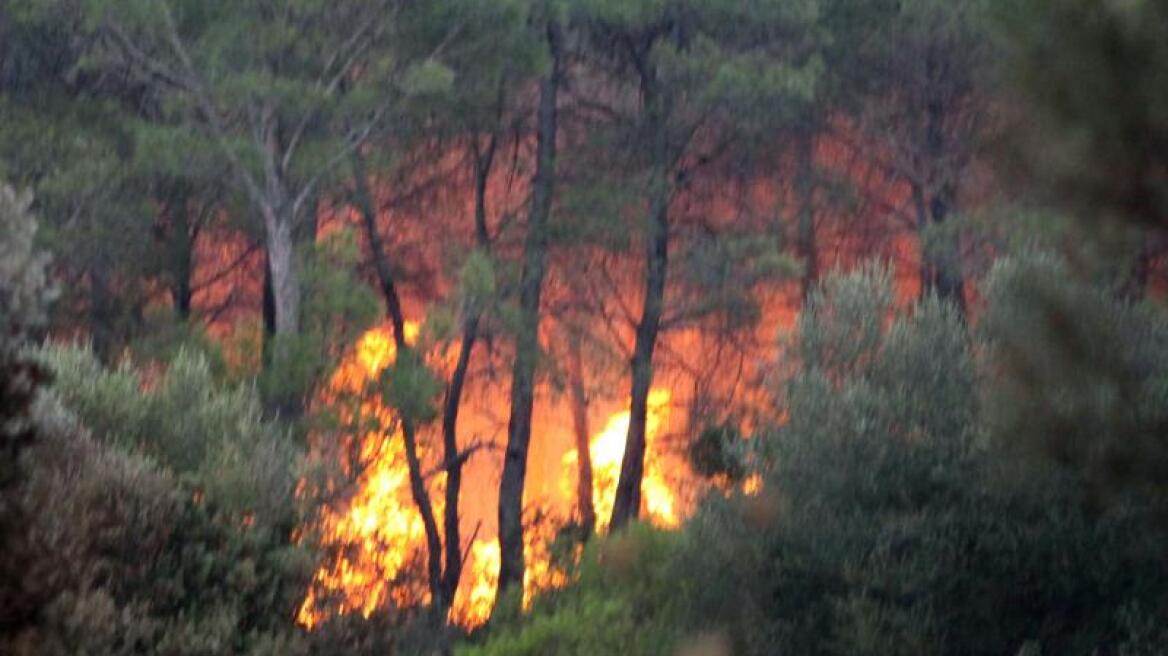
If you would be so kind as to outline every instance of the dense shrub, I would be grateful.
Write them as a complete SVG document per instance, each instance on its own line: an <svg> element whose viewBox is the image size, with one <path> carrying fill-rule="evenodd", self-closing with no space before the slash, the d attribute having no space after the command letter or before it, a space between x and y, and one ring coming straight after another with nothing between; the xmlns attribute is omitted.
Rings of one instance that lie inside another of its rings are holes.
<svg viewBox="0 0 1168 656"><path fill-rule="evenodd" d="M250 386L224 386L216 380L204 355L181 349L163 373L146 382L128 363L115 370L107 370L86 349L53 347L42 353L56 377L55 393L99 441L150 458L206 495L208 502L240 516L247 514L260 526L288 525L299 467L297 450L288 432L275 423L264 420L257 394Z"/></svg>
<svg viewBox="0 0 1168 656"><path fill-rule="evenodd" d="M1093 504L1106 505L1134 493L1160 515L1168 513L1168 326L1163 309L1148 302L1120 302L1105 288L1079 282L1064 262L1047 254L1035 253L1001 262L986 283L987 310L980 327L995 385L986 389L993 406L986 420L998 444L1016 456L1043 456L1061 464L1083 483Z"/></svg>
<svg viewBox="0 0 1168 656"><path fill-rule="evenodd" d="M51 347L40 354L57 376L55 394L41 398L36 417L39 438L29 452L28 477L18 489L17 501L28 522L19 547L26 566L19 583L28 607L37 609L35 620L17 634L1 637L0 652L22 654L294 654L307 648L292 620L314 565L306 552L290 542L297 516L293 495L298 459L284 431L262 420L254 393L247 388L225 389L216 384L203 358L181 353L162 377L147 388L129 369L106 371L85 350Z"/></svg>
<svg viewBox="0 0 1168 656"><path fill-rule="evenodd" d="M31 552L27 547L26 511L15 499L28 474L26 451L37 441L38 429L33 410L49 373L25 350L29 338L43 327L48 306L53 294L46 275L46 258L33 248L37 224L28 210L32 199L0 183L0 557L0 649L7 637L22 631L35 620L40 608L24 594L21 583Z"/></svg>
<svg viewBox="0 0 1168 656"><path fill-rule="evenodd" d="M985 323L971 333L953 308L931 298L894 317L890 275L881 267L830 278L814 293L787 347L789 369L775 374L775 408L787 420L750 440L765 486L757 495L714 493L678 535L650 540L655 549L620 548L646 539L643 529L600 542L584 559L577 584L539 604L530 617L493 627L483 646L466 654L588 653L582 649L615 645L625 654L678 654L700 635L726 637L724 654L869 654L1162 653L1168 646L1156 620L1168 609L1168 570L1162 553L1162 526L1147 521L1148 495L1124 497L1099 514L1085 506L1080 471L999 449L1003 430L1021 426L1005 419L1049 410L1029 397L1009 393L1013 372L1000 366L1006 337L1035 328L1028 306L999 282L991 284ZM1168 364L1155 350L1168 325L1161 313L1122 304L1094 291L1095 304L1068 307L1067 322L1108 327L1101 335L1123 363L1141 363L1147 414L1168 405L1154 394ZM1091 436L1105 440L1128 423L1121 413L1092 414ZM1082 395L1108 398L1108 381L1081 377L1045 383L1080 386ZM1006 261L991 279L1003 281L1017 265ZM598 555L614 548L625 555L614 564ZM638 573L610 586L614 570ZM1026 358L1042 345L1020 343Z"/></svg>
<svg viewBox="0 0 1168 656"><path fill-rule="evenodd" d="M682 626L672 622L669 569L676 536L642 526L634 526L622 534L589 545L578 566L579 584L540 598L529 615L509 619L515 626L496 626L485 645L463 648L455 652L461 656L536 656L546 654L581 656L611 653L642 654L669 654L676 645Z"/></svg>

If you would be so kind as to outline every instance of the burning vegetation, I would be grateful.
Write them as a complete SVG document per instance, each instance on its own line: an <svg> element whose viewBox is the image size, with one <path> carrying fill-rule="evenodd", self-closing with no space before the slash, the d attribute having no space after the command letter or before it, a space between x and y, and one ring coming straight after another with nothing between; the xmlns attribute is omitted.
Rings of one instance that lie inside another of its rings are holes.
<svg viewBox="0 0 1168 656"><path fill-rule="evenodd" d="M325 504L313 524L301 529L331 555L318 569L296 617L309 629L332 616L355 613L367 616L392 604L406 608L429 603L429 592L419 577L420 564L426 557L426 538L420 515L411 497L408 464L399 422L379 392L378 382L397 356L390 328L374 328L362 335L331 376L318 401L339 411L340 436L328 436L342 444L340 452L326 450L341 461L336 503ZM499 562L497 537L482 529L489 519L468 514L461 518L474 538L462 547L464 562L460 581L450 611L450 620L466 628L480 627L489 617L495 600ZM646 474L642 486L647 520L666 529L676 527L682 519L679 502L665 474L666 460L656 440L669 426L671 394L665 389L655 389L650 396ZM549 547L563 527L580 518L573 516L574 501L552 505L544 496L530 514L541 518L526 533L525 551L527 563L524 587L525 603L541 590L564 585L568 579L553 561ZM592 501L601 534L608 528L629 422L629 411L618 411L607 418L603 428L588 440L592 466ZM576 488L578 456L573 449L562 455L562 469L556 482L564 499L571 500ZM442 475L435 475L429 483L432 498L441 498ZM467 495L493 495L488 479L480 489L464 489ZM419 331L416 323L405 324L407 340L413 344Z"/></svg>
<svg viewBox="0 0 1168 656"><path fill-rule="evenodd" d="M19 656L429 656L1035 654L1168 654L1168 307L1168 0L1146 0L2 0L0 12L0 654Z"/></svg>

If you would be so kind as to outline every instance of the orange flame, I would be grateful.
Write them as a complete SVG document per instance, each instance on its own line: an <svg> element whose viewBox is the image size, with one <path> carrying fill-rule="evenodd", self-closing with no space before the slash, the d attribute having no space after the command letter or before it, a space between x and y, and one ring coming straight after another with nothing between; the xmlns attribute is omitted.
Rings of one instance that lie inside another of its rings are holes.
<svg viewBox="0 0 1168 656"><path fill-rule="evenodd" d="M649 520L662 527L676 527L679 523L675 496L665 479L661 461L657 456L654 441L662 426L668 423L671 395L669 390L657 388L650 391L646 421L647 458L642 488L643 501ZM598 529L604 532L610 520L630 422L630 411L622 411L610 416L603 430L591 438L589 448L593 470L593 504L597 515ZM578 455L574 449L562 458L567 471L575 471ZM566 493L571 489L570 474L561 479L561 485Z"/></svg>
<svg viewBox="0 0 1168 656"><path fill-rule="evenodd" d="M344 425L359 425L356 462L341 467L348 473L356 472L355 490L343 508L324 507L311 528L322 546L335 553L319 567L298 613L299 624L311 629L335 614L360 613L366 617L391 604L404 606L427 603L430 595L418 572L426 556L424 528L409 490L409 474L402 437L389 410L369 387L397 357L390 330L380 328L367 331L333 374L321 400L337 408ZM496 538L479 536L468 546L462 578L449 614L453 622L468 628L480 626L489 618L494 602L500 559ZM646 431L648 448L642 494L648 519L662 527L676 527L680 520L677 501L664 476L664 468L654 443L658 434L669 420L671 392L656 388L650 394ZM603 429L589 440L594 476L593 502L603 531L611 514L629 420L628 410L610 415ZM567 574L553 565L548 545L559 527L566 523L568 512L561 512L525 531L526 573L524 583L525 606L539 591L566 585ZM569 499L575 472L575 451L565 454L559 485ZM413 342L419 332L417 324L406 324L406 341ZM442 513L442 495L431 491L436 513ZM441 489L441 475L434 485ZM357 399L346 407L347 399Z"/></svg>

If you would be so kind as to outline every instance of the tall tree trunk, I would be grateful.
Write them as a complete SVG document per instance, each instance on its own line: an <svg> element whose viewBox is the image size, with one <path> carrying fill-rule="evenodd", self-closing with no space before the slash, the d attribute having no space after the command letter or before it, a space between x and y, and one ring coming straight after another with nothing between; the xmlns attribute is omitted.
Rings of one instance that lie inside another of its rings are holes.
<svg viewBox="0 0 1168 656"><path fill-rule="evenodd" d="M457 424L464 388L474 347L477 340L481 313L481 308L477 299L471 299L463 307L463 332L457 360L445 395L442 425L446 479L446 492L444 512L444 527L446 539L446 566L443 583L448 599L453 600L461 577L462 561L459 506L463 457L458 447ZM474 145L475 187L474 227L477 247L489 253L490 243L487 220L486 192L497 144L497 136L492 133L485 152L479 152L477 137Z"/></svg>
<svg viewBox="0 0 1168 656"><path fill-rule="evenodd" d="M653 376L652 360L660 327L663 308L668 259L668 191L661 188L653 202L646 248L647 272L641 320L637 327L631 367L630 420L609 530L616 531L640 515L641 492L646 446L647 404Z"/></svg>
<svg viewBox="0 0 1168 656"><path fill-rule="evenodd" d="M577 474L577 512L579 516L582 540L587 540L595 529L596 517L593 499L593 476L590 449L590 432L588 424L588 401L585 388L580 340L579 335L572 334L569 338L569 367L572 413L578 469Z"/></svg>
<svg viewBox="0 0 1168 656"><path fill-rule="evenodd" d="M459 507L463 458L458 446L457 423L463 391L473 349L477 336L479 317L476 313L465 318L461 343L457 361L447 390L443 408L442 427L446 481L444 516L445 546L445 569L443 580L445 598L451 603L459 583L462 571L462 560Z"/></svg>
<svg viewBox="0 0 1168 656"><path fill-rule="evenodd" d="M291 336L299 333L300 319L301 288L295 250L295 242L293 232L295 222L288 201L282 197L263 208L274 313L275 336Z"/></svg>
<svg viewBox="0 0 1168 656"><path fill-rule="evenodd" d="M919 240L921 253L921 295L934 292L941 298L951 302L961 314L965 315L964 281L960 258L960 246L957 234L941 235L941 239L929 239L928 230L941 225L947 220L956 198L956 183L951 172L941 170L946 153L944 120L945 102L940 98L931 98L926 105L926 144L927 166L933 167L932 180L941 180L927 194L920 183L913 183L913 195L918 215ZM931 73L934 66L931 59L926 64Z"/></svg>
<svg viewBox="0 0 1168 656"><path fill-rule="evenodd" d="M961 265L959 236L955 233L944 238L938 261L934 263L935 286L938 296L953 303L962 316L966 311L964 278ZM930 208L930 218L934 226L941 226L948 218L954 195L953 187L947 184L933 197Z"/></svg>
<svg viewBox="0 0 1168 656"><path fill-rule="evenodd" d="M422 472L420 459L418 455L416 432L411 420L403 417L401 422L412 497L422 517L427 546L428 559L427 566L429 588L431 592L431 603L435 616L443 618L452 601L446 598L442 582L442 544L431 502ZM398 344L398 355L403 354L408 346L404 345L404 340L395 340Z"/></svg>
<svg viewBox="0 0 1168 656"><path fill-rule="evenodd" d="M177 318L184 322L189 321L191 316L193 295L189 262L185 264L180 261L177 265L177 272L178 276L174 283L172 290L172 298Z"/></svg>
<svg viewBox="0 0 1168 656"><path fill-rule="evenodd" d="M929 231L943 225L948 216L952 191L944 188L928 199L920 185L913 184L912 195L917 216L918 234L921 261L920 265L921 297L933 292L940 298L952 303L959 313L964 315L966 311L963 276L961 272L959 245L956 235L943 235L938 239L929 235Z"/></svg>
<svg viewBox="0 0 1168 656"><path fill-rule="evenodd" d="M630 420L610 524L610 531L618 530L639 516L646 441L647 405L653 374L652 361L662 317L668 261L668 241L669 235L668 206L671 193L667 168L667 139L663 101L647 66L641 66L644 111L651 141L653 171L650 179L648 216L645 248L646 266L645 286L641 318L637 326L631 368Z"/></svg>
<svg viewBox="0 0 1168 656"><path fill-rule="evenodd" d="M275 320L276 314L270 260L265 249L264 254L263 290L262 301L262 314L265 360L268 356L271 338L275 335Z"/></svg>
<svg viewBox="0 0 1168 656"><path fill-rule="evenodd" d="M192 309L193 293L193 286L195 237L189 227L185 207L182 211L183 218L177 226L173 238L181 241L175 249L175 256L173 273L174 277L171 288L172 299L177 317L184 322L190 319Z"/></svg>
<svg viewBox="0 0 1168 656"><path fill-rule="evenodd" d="M115 302L111 290L107 263L98 258L89 268L90 298L88 311L90 335L94 352L98 359L106 365L112 365L115 354L115 332L114 328Z"/></svg>
<svg viewBox="0 0 1168 656"><path fill-rule="evenodd" d="M549 21L546 35L552 67L540 84L537 124L537 160L524 247L524 259L520 283L520 317L511 387L511 403L507 442L499 495L498 526L501 559L496 607L513 586L523 584L524 567L522 512L533 404L535 367L537 359L540 300L544 275L548 237L547 224L550 215L555 178L558 94L562 72L560 27L555 21Z"/></svg>
<svg viewBox="0 0 1168 656"><path fill-rule="evenodd" d="M449 596L444 584L442 561L443 553L442 542L430 496L426 487L417 445L417 431L410 417L401 417L401 424L412 498L422 518L427 547L427 569L432 608L436 617L444 617L452 601L452 590ZM386 305L388 317L391 323L398 357L404 355L410 348L405 338L405 319L393 274L376 221L376 210L368 185L367 175L362 158L354 154L352 161L354 172L354 197L361 215L372 258Z"/></svg>
<svg viewBox="0 0 1168 656"><path fill-rule="evenodd" d="M804 263L804 269L801 281L801 300L806 302L819 279L818 246L815 219L815 198L814 145L815 135L811 132L797 136L796 166L798 171L795 183L797 198L799 204L797 220L797 246Z"/></svg>
<svg viewBox="0 0 1168 656"><path fill-rule="evenodd" d="M352 160L354 172L354 201L360 213L374 267L387 311L387 316L390 320L395 334L404 336L404 315L390 262L385 249L385 245L377 226L377 212L368 183L367 173L362 156L354 153Z"/></svg>
<svg viewBox="0 0 1168 656"><path fill-rule="evenodd" d="M163 221L155 226L156 234L160 246L167 255L170 278L169 291L176 316L182 321L189 321L192 308L194 261L194 255L201 217L191 215L198 213L192 206L192 193L186 184L178 183L166 189L163 194L166 200Z"/></svg>

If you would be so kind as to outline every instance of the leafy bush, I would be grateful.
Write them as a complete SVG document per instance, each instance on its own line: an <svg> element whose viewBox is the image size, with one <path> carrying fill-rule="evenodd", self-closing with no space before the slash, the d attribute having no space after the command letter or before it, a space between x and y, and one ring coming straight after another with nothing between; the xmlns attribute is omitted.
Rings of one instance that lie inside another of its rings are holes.
<svg viewBox="0 0 1168 656"><path fill-rule="evenodd" d="M165 371L146 382L128 363L115 370L107 370L85 348L49 347L42 354L56 378L55 394L100 441L152 459L206 495L209 501L240 516L248 513L263 526L287 524L299 468L297 449L286 429L264 419L257 393L249 386L224 387L217 382L204 355L181 349Z"/></svg>
<svg viewBox="0 0 1168 656"><path fill-rule="evenodd" d="M25 566L18 585L33 619L18 632L0 636L0 652L20 654L307 654L302 634L292 621L314 566L311 556L290 541L298 517L293 495L299 459L284 430L262 420L254 389L219 387L202 357L182 351L167 370L147 385L129 368L107 371L86 350L50 347L38 354L57 375L55 394L41 398L36 415L39 438L29 453L27 477L15 495L27 525L15 545Z"/></svg>
<svg viewBox="0 0 1168 656"><path fill-rule="evenodd" d="M46 258L32 248L38 225L28 210L31 199L0 183L0 555L0 648L7 637L21 632L35 620L41 609L35 600L30 600L20 585L32 554L26 547L25 527L28 523L26 512L16 497L28 474L27 451L38 439L38 428L34 412L34 405L48 379L48 372L26 350L26 341L45 323L47 307L53 295L46 276Z"/></svg>
<svg viewBox="0 0 1168 656"><path fill-rule="evenodd" d="M621 534L590 543L579 564L577 584L567 589L551 593L538 600L529 614L511 619L515 626L496 625L485 644L457 649L458 656L537 656L547 654L582 656L610 653L639 654L670 654L677 641L678 625L669 622L670 586L668 566L675 536L639 525Z"/></svg>
<svg viewBox="0 0 1168 656"><path fill-rule="evenodd" d="M1104 505L1131 493L1150 501L1159 514L1168 513L1168 324L1161 309L1149 303L1123 302L1105 289L1079 282L1064 262L1050 255L1032 253L999 262L985 285L988 305L981 328L995 384L986 390L992 405L987 421L997 442L1017 456L1044 456L1064 466L1085 484L1092 503Z"/></svg>
<svg viewBox="0 0 1168 656"><path fill-rule="evenodd" d="M722 654L871 654L1162 653L1168 646L1154 619L1168 610L1168 566L1161 552L1162 534L1130 497L1100 516L1085 509L1076 472L1040 461L1024 462L997 448L1004 417L1042 410L1020 396L993 392L1016 382L1000 364L1005 336L1034 327L1024 301L992 282L985 324L971 334L955 309L936 299L925 299L900 316L893 315L890 274L879 266L828 278L813 295L788 346L798 361L776 376L774 403L784 422L748 440L765 484L757 495L712 493L678 535L655 536L644 527L597 543L583 558L576 584L539 602L529 617L497 622L473 654L533 653L568 654L615 650L628 654L674 654L703 634L727 638ZM1079 325L1105 324L1129 363L1141 362L1145 381L1158 380L1168 368L1154 350L1167 323L1161 313L1084 304L1066 318ZM1109 382L1083 377L1049 384L1082 385L1084 395L1106 398ZM1090 426L1106 429L1103 413Z"/></svg>
<svg viewBox="0 0 1168 656"><path fill-rule="evenodd" d="M278 335L264 340L264 365L257 378L257 385L266 407L276 409L289 418L299 417L315 390L346 348L378 319L379 303L373 291L354 274L360 259L359 247L352 232L343 231L330 235L301 254L301 278L302 288L301 329L299 333Z"/></svg>

